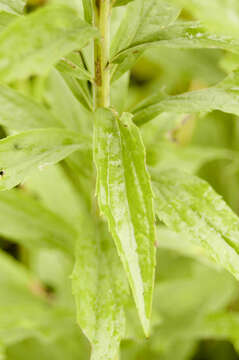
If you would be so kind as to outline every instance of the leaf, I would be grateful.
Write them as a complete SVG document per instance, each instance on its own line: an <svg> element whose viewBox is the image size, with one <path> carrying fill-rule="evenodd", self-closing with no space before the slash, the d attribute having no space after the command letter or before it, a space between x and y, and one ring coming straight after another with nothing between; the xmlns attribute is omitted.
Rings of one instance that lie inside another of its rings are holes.
<svg viewBox="0 0 239 360"><path fill-rule="evenodd" d="M62 58L58 64L56 66L57 70L63 73L65 73L70 75L77 79L81 80L92 81L93 79L92 75L87 71L84 67L83 61L81 57L81 53L78 52L74 52Z"/></svg>
<svg viewBox="0 0 239 360"><path fill-rule="evenodd" d="M204 0L199 1L189 0L170 0L177 5L183 7L189 11L194 17L203 22L210 31L225 35L232 36L237 38L239 27L239 8L237 0L210 1ZM233 21L231 20L233 15Z"/></svg>
<svg viewBox="0 0 239 360"><path fill-rule="evenodd" d="M113 80L117 80L123 73L129 70L141 54L139 52L130 50L136 44L147 42L151 39L155 37L158 32L176 19L179 13L178 9L161 0L136 0L128 6L125 16L122 21L119 28L112 41L111 48L111 62L121 63L118 67L113 69ZM119 54L126 49L129 49L126 57L121 57L118 59Z"/></svg>
<svg viewBox="0 0 239 360"><path fill-rule="evenodd" d="M17 15L10 13L2 11L0 13L0 31L3 31L9 24L15 20L16 20L17 16Z"/></svg>
<svg viewBox="0 0 239 360"><path fill-rule="evenodd" d="M84 11L84 16L86 21L91 24L93 23L93 5L92 1L94 0L82 0L83 7Z"/></svg>
<svg viewBox="0 0 239 360"><path fill-rule="evenodd" d="M57 163L69 155L73 152L82 148L87 148L87 140L77 133L65 130L52 128L50 129L45 129L26 131L14 136L10 136L0 141L0 172L1 176L0 181L0 190L6 190L15 186L26 179L26 178L33 170L37 168L41 170L46 166Z"/></svg>
<svg viewBox="0 0 239 360"><path fill-rule="evenodd" d="M58 325L64 326L64 331L69 321L69 311L58 308L48 302L47 296L41 283L25 268L21 264L5 253L0 251L0 266L1 270L0 275L1 294L0 303L0 342L8 346L24 339L35 337L42 341L50 341L57 337L63 331Z"/></svg>
<svg viewBox="0 0 239 360"><path fill-rule="evenodd" d="M26 2L26 0L1 0L0 3L0 11L4 11L10 13L16 14L20 14L23 12Z"/></svg>
<svg viewBox="0 0 239 360"><path fill-rule="evenodd" d="M239 115L238 97L239 91L239 70L232 73L216 86L200 90L197 90L178 95L166 97L160 101L148 106L140 105L140 103L134 112L134 122L138 124L142 124L154 118L158 115L163 112L188 113L208 112L214 110L219 110L228 113Z"/></svg>
<svg viewBox="0 0 239 360"><path fill-rule="evenodd" d="M52 127L56 126L60 126L56 119L41 105L19 93L11 88L4 85L0 85L0 124L3 125L12 130L28 130L36 128Z"/></svg>
<svg viewBox="0 0 239 360"><path fill-rule="evenodd" d="M233 274L239 280L239 259L238 255L239 249L239 219L216 192L204 181L198 178L177 170L169 170L153 176L155 197L156 214L169 228L178 233L185 233L190 241L205 249L210 258Z"/></svg>
<svg viewBox="0 0 239 360"><path fill-rule="evenodd" d="M97 191L100 210L107 220L130 283L143 328L146 335L149 333L154 278L155 256L155 241L154 214L152 204L152 193L149 176L145 167L145 150L138 129L133 125L130 114L124 113L120 119L114 116L112 112L104 109L99 109L95 116L94 137L94 159L97 171Z"/></svg>
<svg viewBox="0 0 239 360"><path fill-rule="evenodd" d="M126 5L131 2L135 0L111 0L113 1L113 5L116 6L121 6Z"/></svg>
<svg viewBox="0 0 239 360"><path fill-rule="evenodd" d="M199 171L202 166L209 162L214 160L223 159L231 161L236 163L239 155L237 151L234 152L224 148L207 147L195 146L182 146L174 144L168 142L158 141L157 143L153 143L148 149L148 159L151 158L151 162L148 162L149 165L154 167L154 169L162 170L166 170L174 168L180 163L180 169L181 169L190 173L195 174Z"/></svg>
<svg viewBox="0 0 239 360"><path fill-rule="evenodd" d="M0 192L0 221L1 225L0 230L0 235L23 245L28 248L34 249L41 248L51 248L63 251L68 254L72 255L73 251L76 234L73 227L68 224L63 218L55 214L41 205L41 203L19 190L10 190L12 191Z"/></svg>
<svg viewBox="0 0 239 360"><path fill-rule="evenodd" d="M44 101L47 105L48 108L52 113L55 118L59 119L59 123L66 128L70 130L77 131L83 134L89 133L89 130L91 130L90 117L93 115L87 111L77 100L69 88L66 82L59 72L53 69L50 73L46 81L46 88L44 94Z"/></svg>
<svg viewBox="0 0 239 360"><path fill-rule="evenodd" d="M73 285L73 291L76 301L78 322L91 344L92 347L91 360L112 360L116 359L118 355L120 342L124 335L125 327L125 321L123 305L125 300L126 292L121 266L110 236L101 225L97 226L88 216L81 222L84 233L79 234L78 245L76 255L76 261L72 277Z"/></svg>
<svg viewBox="0 0 239 360"><path fill-rule="evenodd" d="M146 42L155 37L158 32L166 26L173 22L177 17L179 13L178 9L161 0L136 0L127 7L126 14L115 36L112 41L111 50L111 56L114 57L118 53L124 49L132 47L133 45Z"/></svg>
<svg viewBox="0 0 239 360"><path fill-rule="evenodd" d="M94 39L97 35L97 30L81 20L73 9L65 6L51 6L44 7L24 17L19 18L0 34L0 78L5 81L10 82L19 79L23 79L32 75L40 75L44 74L65 55L76 49L78 50L87 44L89 40Z"/></svg>
<svg viewBox="0 0 239 360"><path fill-rule="evenodd" d="M113 76L113 80L117 79L124 72L130 69L145 50L158 47L164 47L184 49L198 49L202 48L213 49L217 48L226 50L238 54L239 50L239 45L238 41L231 38L230 37L213 35L207 33L200 23L196 22L184 22L178 21L158 30L158 32L154 34L154 37L150 38L150 33L148 36L149 40L145 39L134 44L129 45L111 57L111 62L114 63L119 64Z"/></svg>

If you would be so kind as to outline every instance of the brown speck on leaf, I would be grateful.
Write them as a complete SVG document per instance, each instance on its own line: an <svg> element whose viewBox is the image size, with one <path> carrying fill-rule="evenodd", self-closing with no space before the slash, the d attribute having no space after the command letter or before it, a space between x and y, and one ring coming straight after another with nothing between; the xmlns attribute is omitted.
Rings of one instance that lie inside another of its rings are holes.
<svg viewBox="0 0 239 360"><path fill-rule="evenodd" d="M0 170L0 177L3 177L5 173L5 171L4 170Z"/></svg>

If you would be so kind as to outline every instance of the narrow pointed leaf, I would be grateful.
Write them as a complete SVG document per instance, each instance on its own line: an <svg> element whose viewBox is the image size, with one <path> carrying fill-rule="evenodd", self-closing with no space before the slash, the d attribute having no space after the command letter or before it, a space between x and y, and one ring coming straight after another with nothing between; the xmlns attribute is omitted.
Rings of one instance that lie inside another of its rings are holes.
<svg viewBox="0 0 239 360"><path fill-rule="evenodd" d="M124 72L130 69L135 63L138 58L142 55L144 51L153 48L162 46L163 47L186 49L198 49L202 48L215 49L213 48L223 49L238 54L239 52L239 42L229 37L208 34L199 22L179 22L179 21L158 29L158 32L154 34L154 36L143 39L134 43L132 43L123 49L121 49L118 53L112 54L111 62L118 64L113 74L113 80L117 79Z"/></svg>
<svg viewBox="0 0 239 360"><path fill-rule="evenodd" d="M91 360L112 360L116 359L118 355L120 342L124 335L125 327L125 319L123 306L126 291L123 274L116 251L110 235L102 228L88 218L82 222L83 234L82 230L79 236L76 254L76 261L72 278L73 280L73 292L76 300L77 312L77 319L80 326L92 345Z"/></svg>
<svg viewBox="0 0 239 360"><path fill-rule="evenodd" d="M232 73L225 79L217 85L212 87L200 90L197 90L173 96L169 96L148 106L140 105L133 111L135 123L142 124L154 118L158 115L163 112L190 113L209 112L213 110L218 110L239 116L239 106L238 102L239 86L239 70Z"/></svg>
<svg viewBox="0 0 239 360"><path fill-rule="evenodd" d="M28 130L36 128L42 128L49 127L60 126L60 124L43 106L28 98L7 86L0 85L0 124L7 127L11 130Z"/></svg>
<svg viewBox="0 0 239 360"><path fill-rule="evenodd" d="M135 0L112 0L114 6L122 6L127 4Z"/></svg>
<svg viewBox="0 0 239 360"><path fill-rule="evenodd" d="M0 190L6 190L11 188L22 182L31 172L37 168L41 170L45 167L60 161L76 150L87 147L87 140L77 133L65 130L50 128L52 129L43 129L24 132L14 136L10 136L0 141Z"/></svg>
<svg viewBox="0 0 239 360"><path fill-rule="evenodd" d="M132 47L134 45L148 42L152 39L155 39L156 34L160 33L160 30L165 28L168 25L175 21L179 13L178 9L164 1L160 0L136 0L128 6L127 11L118 31L112 41L111 50L112 57L113 56L124 49Z"/></svg>
<svg viewBox="0 0 239 360"><path fill-rule="evenodd" d="M72 53L62 58L56 67L60 72L68 74L75 78L80 80L84 80L88 81L89 80L93 80L92 76L84 67L83 61L79 52L72 52Z"/></svg>
<svg viewBox="0 0 239 360"><path fill-rule="evenodd" d="M137 127L132 123L130 114L125 114L119 119L113 115L111 111L100 109L97 113L95 118L94 141L94 159L97 170L97 191L100 209L103 215L107 218L110 230L116 243L117 248L127 274L139 314L145 332L148 336L151 310L154 278L155 256L155 240L154 217L152 202L152 193L149 176L145 167L145 150Z"/></svg>
<svg viewBox="0 0 239 360"><path fill-rule="evenodd" d="M84 16L86 21L91 24L93 23L93 0L82 0L83 7L84 11Z"/></svg>
<svg viewBox="0 0 239 360"><path fill-rule="evenodd" d="M69 53L73 50L82 48L90 40L97 36L97 31L92 27L80 19L76 12L71 8L64 6L48 6L36 11L24 17L20 17L5 30L0 34L0 78L5 81L11 81L28 77L31 75L37 75L44 74L65 55Z"/></svg>
<svg viewBox="0 0 239 360"><path fill-rule="evenodd" d="M206 253L217 263L221 265L239 279L239 219L216 192L204 181L198 178L176 170L169 170L153 176L154 184L155 200L156 212L158 216L168 227L177 232L186 234L191 241L205 249Z"/></svg>

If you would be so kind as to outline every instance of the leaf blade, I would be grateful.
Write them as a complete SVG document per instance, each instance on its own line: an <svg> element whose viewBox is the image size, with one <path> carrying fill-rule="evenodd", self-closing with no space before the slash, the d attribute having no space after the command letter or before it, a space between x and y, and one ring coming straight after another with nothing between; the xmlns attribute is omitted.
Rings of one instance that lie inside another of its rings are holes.
<svg viewBox="0 0 239 360"><path fill-rule="evenodd" d="M214 190L204 181L194 176L189 175L181 171L173 170L169 170L164 172L154 175L153 179L155 180L154 186L156 210L158 217L170 228L176 232L185 232L190 240L201 247L204 248L209 257L229 271L238 279L239 277L239 259L238 255L239 245L239 219Z"/></svg>
<svg viewBox="0 0 239 360"><path fill-rule="evenodd" d="M97 187L98 199L101 212L106 216L112 234L129 280L133 293L140 319L146 335L148 335L150 323L149 322L151 312L155 265L155 245L154 214L152 206L152 192L150 184L149 176L145 167L145 154L143 144L137 128L131 123L131 114L123 114L121 120L114 117L111 111L100 109L96 115L94 134L94 159L97 170Z"/></svg>
<svg viewBox="0 0 239 360"><path fill-rule="evenodd" d="M97 36L97 30L81 20L73 9L65 6L47 6L15 21L4 31L0 34L0 52L1 56L0 67L0 78L8 82L25 78L31 75L40 75L44 74L65 55L76 49L80 49L90 40Z"/></svg>
<svg viewBox="0 0 239 360"><path fill-rule="evenodd" d="M82 137L77 133L57 128L53 128L49 129L43 129L26 131L16 135L10 136L0 141L0 165L1 169L0 190L7 190L17 185L24 180L29 173L37 168L42 169L46 166L56 163L63 159L75 151L81 148L87 148L87 142L86 138Z"/></svg>

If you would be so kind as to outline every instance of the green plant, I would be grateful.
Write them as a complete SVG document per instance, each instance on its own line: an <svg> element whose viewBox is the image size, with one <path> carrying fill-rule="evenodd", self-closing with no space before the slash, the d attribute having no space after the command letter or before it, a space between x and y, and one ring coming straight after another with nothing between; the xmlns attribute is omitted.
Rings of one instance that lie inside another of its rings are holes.
<svg viewBox="0 0 239 360"><path fill-rule="evenodd" d="M1 286L0 309L0 359L69 359L115 360L120 358L120 343L122 359L141 359L184 360L191 359L197 351L199 341L208 339L227 340L239 351L239 310L238 306L239 254L239 164L238 159L239 73L237 69L239 62L239 9L237 0L196 1L192 0L56 0L48 1L0 0L0 122L1 128L0 153L0 190L5 190L0 193L0 282ZM12 242L18 245L14 260L3 250ZM226 341L225 359L236 356ZM215 360L223 353L215 351Z"/></svg>

